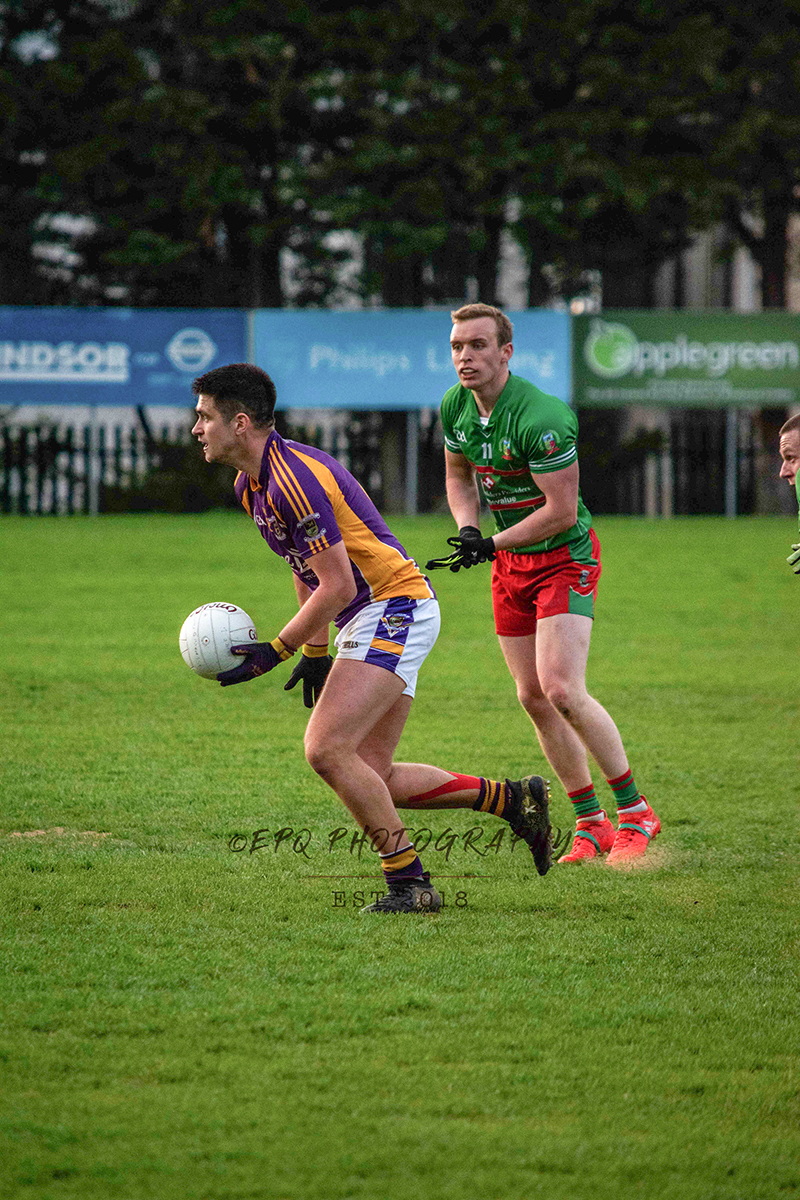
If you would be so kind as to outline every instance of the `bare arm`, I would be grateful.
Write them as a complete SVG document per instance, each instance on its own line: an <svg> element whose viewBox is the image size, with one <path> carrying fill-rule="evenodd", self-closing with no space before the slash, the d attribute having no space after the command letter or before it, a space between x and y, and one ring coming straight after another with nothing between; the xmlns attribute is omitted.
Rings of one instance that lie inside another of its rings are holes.
<svg viewBox="0 0 800 1200"><path fill-rule="evenodd" d="M296 649L303 643L321 643L326 639L328 625L343 608L355 597L357 589L345 545L341 542L313 556L311 566L319 581L319 587L312 592L301 583L297 590L301 606L298 612L280 632L279 637L284 644ZM300 586L306 595L303 602Z"/></svg>
<svg viewBox="0 0 800 1200"><path fill-rule="evenodd" d="M446 491L449 506L457 527L472 526L479 528L480 516L480 500L475 469L465 456L445 449L446 481Z"/></svg>
<svg viewBox="0 0 800 1200"><path fill-rule="evenodd" d="M327 622L316 631L304 638L304 644L308 644L316 646L328 645L329 639L329 626ZM311 590L305 584L299 576L293 575L294 583L298 601L298 607L302 608L313 594Z"/></svg>
<svg viewBox="0 0 800 1200"><path fill-rule="evenodd" d="M568 467L556 472L532 475L533 480L544 496L545 502L532 513L511 527L493 535L495 548L505 550L540 542L565 531L575 524L577 517L579 482L579 464L575 462Z"/></svg>

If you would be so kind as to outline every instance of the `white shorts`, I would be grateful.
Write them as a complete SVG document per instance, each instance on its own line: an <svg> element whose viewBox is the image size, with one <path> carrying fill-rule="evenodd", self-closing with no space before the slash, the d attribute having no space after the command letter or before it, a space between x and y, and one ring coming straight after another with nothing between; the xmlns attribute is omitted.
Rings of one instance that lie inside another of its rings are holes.
<svg viewBox="0 0 800 1200"><path fill-rule="evenodd" d="M438 601L432 598L419 600L397 597L386 601L370 603L359 611L339 632L335 640L337 657L362 661L379 666L399 676L406 684L403 695L414 696L419 669L435 643L440 629L440 614Z"/></svg>

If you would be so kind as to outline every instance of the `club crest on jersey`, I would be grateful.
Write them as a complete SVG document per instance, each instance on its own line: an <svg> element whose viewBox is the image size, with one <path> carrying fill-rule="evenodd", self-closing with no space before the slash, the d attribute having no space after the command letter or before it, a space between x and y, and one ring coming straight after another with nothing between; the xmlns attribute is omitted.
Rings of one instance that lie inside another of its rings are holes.
<svg viewBox="0 0 800 1200"><path fill-rule="evenodd" d="M275 514L267 514L266 521L268 527L271 534L279 541L285 540L288 534L288 529Z"/></svg>
<svg viewBox="0 0 800 1200"><path fill-rule="evenodd" d="M320 513L313 513L300 520L299 524L303 532L305 540L309 542L316 540L323 536L327 530L321 529L318 523Z"/></svg>
<svg viewBox="0 0 800 1200"><path fill-rule="evenodd" d="M501 457L506 461L510 461L512 456L511 440L508 438L503 438L500 443L501 451Z"/></svg>
<svg viewBox="0 0 800 1200"><path fill-rule="evenodd" d="M548 431L542 435L541 442L545 452L549 456L556 452L558 448L556 435L554 431Z"/></svg>

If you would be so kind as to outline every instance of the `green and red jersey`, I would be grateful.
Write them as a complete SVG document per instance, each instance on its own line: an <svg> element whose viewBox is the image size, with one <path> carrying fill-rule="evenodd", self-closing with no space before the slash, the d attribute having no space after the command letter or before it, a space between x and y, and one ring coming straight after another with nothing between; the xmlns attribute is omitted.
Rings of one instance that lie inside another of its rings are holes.
<svg viewBox="0 0 800 1200"><path fill-rule="evenodd" d="M511 374L488 419L480 416L472 392L459 383L447 391L442 401L441 414L446 448L453 453L462 454L474 466L498 532L511 527L545 503L545 498L532 476L560 471L577 461L577 419L574 412L558 398L543 392L528 381ZM590 529L591 517L579 493L577 519L572 527L543 541L514 549L513 554L530 554L567 546L573 560L588 561L591 557Z"/></svg>

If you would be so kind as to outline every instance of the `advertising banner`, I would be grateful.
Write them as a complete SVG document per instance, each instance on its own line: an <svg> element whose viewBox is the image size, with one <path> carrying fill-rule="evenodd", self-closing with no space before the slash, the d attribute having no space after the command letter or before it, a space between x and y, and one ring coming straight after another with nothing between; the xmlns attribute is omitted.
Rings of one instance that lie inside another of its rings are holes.
<svg viewBox="0 0 800 1200"><path fill-rule="evenodd" d="M112 308L0 307L0 405L159 406L192 405L191 380L205 371L228 362L247 360L247 314L237 310L139 309Z"/></svg>
<svg viewBox="0 0 800 1200"><path fill-rule="evenodd" d="M800 314L777 312L743 314L724 311L662 310L607 310L598 316L581 316L573 319L573 401L576 406L618 407L627 405L701 407L785 407L800 402Z"/></svg>
<svg viewBox="0 0 800 1200"><path fill-rule="evenodd" d="M253 315L253 361L271 374L276 384L279 408L335 408L355 410L381 410L438 407L445 391L457 381L448 346L452 324L448 311L398 310L332 312L301 310L257 310ZM510 368L545 391L570 401L570 328L568 315L550 310L528 310L508 313L514 325L514 353Z"/></svg>

